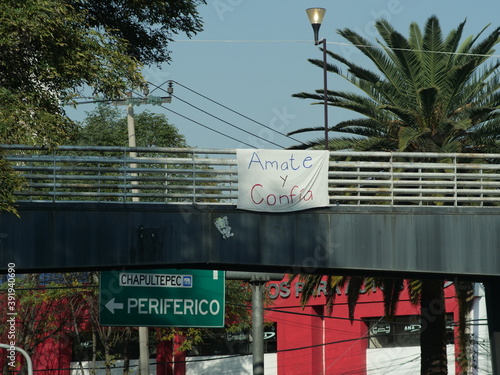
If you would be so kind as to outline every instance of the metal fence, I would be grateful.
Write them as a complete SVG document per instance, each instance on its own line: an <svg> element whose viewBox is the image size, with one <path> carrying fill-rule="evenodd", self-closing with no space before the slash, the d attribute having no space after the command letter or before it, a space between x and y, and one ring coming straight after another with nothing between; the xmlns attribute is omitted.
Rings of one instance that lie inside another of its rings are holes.
<svg viewBox="0 0 500 375"><path fill-rule="evenodd" d="M25 188L16 192L19 201L67 201L169 203L237 204L238 177L236 150L230 149L140 148L64 146L51 150L26 146L4 146L0 147L12 165L26 180ZM395 205L490 206L500 204L500 154L462 154L374 152L335 152L330 152L329 175L329 192L331 205Z"/></svg>

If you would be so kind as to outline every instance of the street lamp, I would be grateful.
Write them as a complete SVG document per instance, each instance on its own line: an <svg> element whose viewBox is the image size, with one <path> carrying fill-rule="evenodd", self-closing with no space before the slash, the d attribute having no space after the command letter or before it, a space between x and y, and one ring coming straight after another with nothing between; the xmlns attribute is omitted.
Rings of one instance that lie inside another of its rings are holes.
<svg viewBox="0 0 500 375"><path fill-rule="evenodd" d="M314 33L314 37L315 45L323 44L323 66L324 86L323 90L324 98L324 116L325 138L325 150L329 150L328 137L328 114L327 91L327 73L326 50L326 39L319 40L319 31L321 24L323 20L326 9L322 8L308 8L306 12L312 26Z"/></svg>

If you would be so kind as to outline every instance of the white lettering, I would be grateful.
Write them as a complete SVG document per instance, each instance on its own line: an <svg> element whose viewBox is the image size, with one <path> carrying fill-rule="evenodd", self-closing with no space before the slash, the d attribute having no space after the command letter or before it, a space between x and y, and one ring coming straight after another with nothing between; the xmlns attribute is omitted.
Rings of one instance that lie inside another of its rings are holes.
<svg viewBox="0 0 500 375"><path fill-rule="evenodd" d="M208 304L208 301L204 299L199 302L199 311L201 315L205 315L209 312L206 310L202 311L202 304Z"/></svg>
<svg viewBox="0 0 500 375"><path fill-rule="evenodd" d="M175 299L174 302L174 314L179 315L179 314L182 315L181 304L184 300L180 299Z"/></svg>
<svg viewBox="0 0 500 375"><path fill-rule="evenodd" d="M157 299L150 299L149 306L149 314L152 314L152 310L156 311L155 312L155 314L158 314L158 310L159 302Z"/></svg>
<svg viewBox="0 0 500 375"><path fill-rule="evenodd" d="M145 308L145 304L149 301L147 298L139 298L139 306L138 313L141 314L147 314L147 310L143 309Z"/></svg>
<svg viewBox="0 0 500 375"><path fill-rule="evenodd" d="M193 300L189 299L185 299L187 300L184 300L184 315L187 315L188 313L187 312L189 309L189 313L191 315L197 315L193 313L193 307L194 305Z"/></svg>
<svg viewBox="0 0 500 375"><path fill-rule="evenodd" d="M138 304L138 303L137 299L133 298L129 298L128 300L128 304L127 311L129 315L130 313L132 308L136 308Z"/></svg>
<svg viewBox="0 0 500 375"><path fill-rule="evenodd" d="M212 300L210 303L209 309L211 314L213 315L217 315L219 313L220 309L220 305L218 301L216 300Z"/></svg>
<svg viewBox="0 0 500 375"><path fill-rule="evenodd" d="M128 298L127 303L127 313L130 314L136 313L142 315L199 315L218 315L221 311L221 305L219 301L214 299L210 300L204 299L200 300L192 299L174 299L168 298L164 299L150 298Z"/></svg>

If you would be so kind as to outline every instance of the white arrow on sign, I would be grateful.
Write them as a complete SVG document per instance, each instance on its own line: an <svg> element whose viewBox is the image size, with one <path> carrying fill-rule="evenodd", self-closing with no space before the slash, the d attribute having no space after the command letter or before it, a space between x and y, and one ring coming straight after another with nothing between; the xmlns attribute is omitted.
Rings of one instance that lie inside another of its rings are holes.
<svg viewBox="0 0 500 375"><path fill-rule="evenodd" d="M115 303L115 298L112 298L105 306L113 315L116 309L123 309L123 303Z"/></svg>

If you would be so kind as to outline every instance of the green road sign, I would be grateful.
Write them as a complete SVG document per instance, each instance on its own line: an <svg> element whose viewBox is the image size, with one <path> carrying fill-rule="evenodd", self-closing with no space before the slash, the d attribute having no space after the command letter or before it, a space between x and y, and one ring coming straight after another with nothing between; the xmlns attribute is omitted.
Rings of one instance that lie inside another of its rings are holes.
<svg viewBox="0 0 500 375"><path fill-rule="evenodd" d="M100 275L100 296L99 321L102 326L145 326L168 327L223 327L225 311L225 271L170 269L154 270L103 271Z"/></svg>

